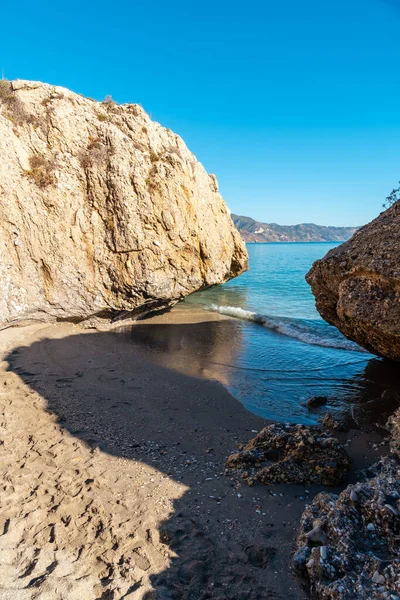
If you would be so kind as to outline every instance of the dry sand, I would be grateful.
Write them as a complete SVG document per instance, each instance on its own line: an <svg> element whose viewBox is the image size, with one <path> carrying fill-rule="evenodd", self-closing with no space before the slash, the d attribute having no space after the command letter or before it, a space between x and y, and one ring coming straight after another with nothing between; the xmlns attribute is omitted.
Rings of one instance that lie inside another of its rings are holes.
<svg viewBox="0 0 400 600"><path fill-rule="evenodd" d="M222 475L225 457L265 425L265 421L247 411L219 382L208 379L207 367L181 349L181 360L168 365L168 349L141 348L122 332L97 332L69 324L41 325L1 331L0 434L0 600L51 600L216 599L247 600L260 599L299 600L309 597L291 571L291 560L299 519L305 503L323 488L318 486L282 485L252 488ZM207 322L221 321L223 327L234 327L233 321L205 313L189 315L179 307L146 323L177 325L177 341L186 327L201 336ZM354 441L350 446L356 469L374 462L378 452L370 447L379 437L351 432ZM230 349L221 348L221 358Z"/></svg>

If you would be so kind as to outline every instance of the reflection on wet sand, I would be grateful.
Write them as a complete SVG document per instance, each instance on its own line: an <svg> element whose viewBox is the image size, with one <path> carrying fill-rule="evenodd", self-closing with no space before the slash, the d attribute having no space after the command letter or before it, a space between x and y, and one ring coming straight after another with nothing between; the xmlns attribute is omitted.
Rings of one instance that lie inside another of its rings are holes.
<svg viewBox="0 0 400 600"><path fill-rule="evenodd" d="M391 413L400 405L400 374L397 366L390 362L376 358L353 358L354 353L333 351L332 360L325 360L326 349L312 348L307 350L315 354L315 361L305 364L300 351L304 345L280 335L267 331L255 324L218 316L194 305L189 306L181 305L175 308L169 313L154 317L148 322L142 321L122 330L131 343L139 346L155 363L188 375L210 379L216 379L222 383L255 414L268 418L301 422L315 422L329 412L338 416L345 415L352 425L364 429L384 424ZM316 410L308 408L306 399L316 395L327 396L327 403ZM255 336L262 336L265 343L264 355L255 353L249 346ZM229 295L237 292L229 288ZM319 359L322 351L324 360Z"/></svg>
<svg viewBox="0 0 400 600"><path fill-rule="evenodd" d="M176 321L182 321L171 324L157 321L154 317L150 323L139 321L129 328L124 330L134 344L140 345L144 351L151 355L151 360L162 366L169 367L187 375L211 379L216 379L228 387L231 370L223 366L236 363L241 352L243 339L241 322L230 319L219 319L201 322L201 327L195 322L184 322L186 311L174 311ZM200 315L203 320L205 313L201 311ZM182 319L176 318L181 313Z"/></svg>

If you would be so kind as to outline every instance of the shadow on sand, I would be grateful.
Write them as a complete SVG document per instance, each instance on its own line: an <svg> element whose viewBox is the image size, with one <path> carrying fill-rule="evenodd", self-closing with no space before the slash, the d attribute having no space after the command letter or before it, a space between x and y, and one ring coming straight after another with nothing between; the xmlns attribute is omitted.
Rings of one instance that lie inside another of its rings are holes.
<svg viewBox="0 0 400 600"><path fill-rule="evenodd" d="M6 357L10 369L43 397L63 428L89 445L116 456L145 463L187 486L189 490L175 502L173 515L161 525L162 539L177 554L167 570L150 578L155 592L146 593L145 599L226 600L258 600L273 599L298 600L307 597L289 569L299 518L304 506L304 486L241 487L239 493L235 483L222 475L224 460L235 448L237 443L253 437L252 431L261 429L266 422L249 412L217 382L199 378L205 373L204 353L196 352L197 344L208 346L227 361L240 343L240 333L234 321L225 321L160 327L156 330L144 323L137 323L130 333L81 333L60 338L47 338L14 350ZM136 345L145 345L147 353L179 350L191 376L148 360ZM386 367L381 361L374 361L368 381L378 382ZM221 339L236 339L236 344L218 346ZM319 486L307 486L311 495L321 490ZM138 344L131 343L133 334Z"/></svg>

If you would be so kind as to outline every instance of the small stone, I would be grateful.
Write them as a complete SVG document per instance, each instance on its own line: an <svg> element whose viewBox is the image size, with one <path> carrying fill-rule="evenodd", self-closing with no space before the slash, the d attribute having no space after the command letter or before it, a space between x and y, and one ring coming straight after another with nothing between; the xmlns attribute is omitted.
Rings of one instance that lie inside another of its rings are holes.
<svg viewBox="0 0 400 600"><path fill-rule="evenodd" d="M306 571L306 565L309 559L311 553L311 549L307 546L301 546L297 551L294 556L293 561L293 566L298 572L303 573Z"/></svg>
<svg viewBox="0 0 400 600"><path fill-rule="evenodd" d="M358 500L358 496L357 494L353 489L350 493L350 500L353 502L357 502Z"/></svg>
<svg viewBox="0 0 400 600"><path fill-rule="evenodd" d="M372 577L372 580L374 583L381 584L385 583L385 577L382 575L377 571L375 571Z"/></svg>
<svg viewBox="0 0 400 600"><path fill-rule="evenodd" d="M322 529L320 525L318 525L312 529L307 535L307 542L310 543L318 544L322 546L325 545L326 541L326 536Z"/></svg>
<svg viewBox="0 0 400 600"><path fill-rule="evenodd" d="M306 564L307 569L310 569L314 566L315 562L315 561L312 557Z"/></svg>
<svg viewBox="0 0 400 600"><path fill-rule="evenodd" d="M371 531L375 531L375 529L376 529L374 524L372 523L368 523L367 528L367 530L373 532Z"/></svg>
<svg viewBox="0 0 400 600"><path fill-rule="evenodd" d="M320 549L320 556L322 560L326 560L327 556L327 547L325 546L321 546Z"/></svg>
<svg viewBox="0 0 400 600"><path fill-rule="evenodd" d="M396 516L398 515L398 512L392 505L388 504L383 505L389 510Z"/></svg>

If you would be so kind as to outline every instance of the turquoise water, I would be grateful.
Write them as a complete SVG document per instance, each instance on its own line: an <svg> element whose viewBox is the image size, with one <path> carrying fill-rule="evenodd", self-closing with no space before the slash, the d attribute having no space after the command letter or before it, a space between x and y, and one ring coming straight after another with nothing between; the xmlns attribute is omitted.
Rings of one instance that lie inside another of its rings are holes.
<svg viewBox="0 0 400 600"><path fill-rule="evenodd" d="M392 366L370 355L322 320L315 308L313 295L304 278L312 263L338 244L330 243L281 243L277 244L248 244L250 270L226 284L192 295L184 303L235 317L236 328L221 327L216 334L213 328L213 344L204 347L209 366L241 401L252 411L265 417L281 421L311 423L316 422L326 411L333 412L350 410L354 404L366 403L379 397L388 386L395 385ZM318 411L310 411L305 403L312 396L326 396L329 402ZM197 344L196 353L201 355L202 349ZM221 353L222 346L231 350Z"/></svg>

